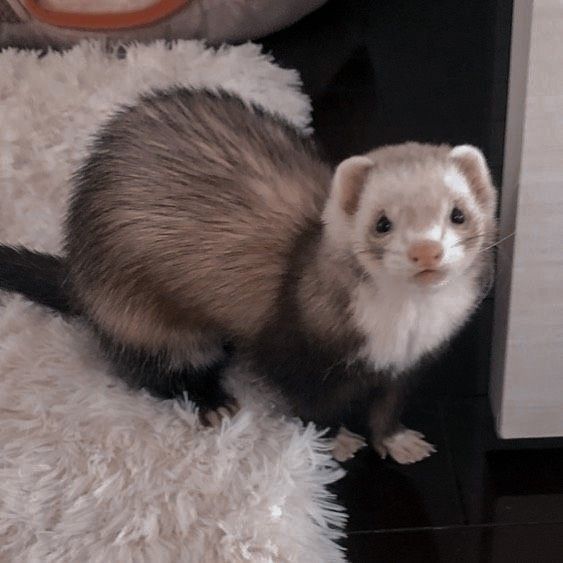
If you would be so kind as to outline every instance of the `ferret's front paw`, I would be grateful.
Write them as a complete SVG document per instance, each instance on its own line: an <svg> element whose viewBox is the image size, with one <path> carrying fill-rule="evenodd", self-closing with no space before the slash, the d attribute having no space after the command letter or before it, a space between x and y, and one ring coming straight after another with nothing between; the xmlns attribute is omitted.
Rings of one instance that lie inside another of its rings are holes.
<svg viewBox="0 0 563 563"><path fill-rule="evenodd" d="M342 426L334 439L332 452L333 458L340 462L344 462L352 458L358 450L366 446L367 444L363 436L354 433Z"/></svg>
<svg viewBox="0 0 563 563"><path fill-rule="evenodd" d="M403 428L394 434L385 438L378 443L374 444L374 448L384 460L388 455L400 464L409 464L417 462L428 457L437 450L435 446L425 441L422 433L407 428Z"/></svg>

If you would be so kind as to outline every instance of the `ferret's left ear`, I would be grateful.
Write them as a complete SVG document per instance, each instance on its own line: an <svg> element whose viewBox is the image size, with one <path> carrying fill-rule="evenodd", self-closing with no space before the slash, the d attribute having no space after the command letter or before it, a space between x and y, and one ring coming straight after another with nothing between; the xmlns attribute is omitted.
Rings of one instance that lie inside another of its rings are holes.
<svg viewBox="0 0 563 563"><path fill-rule="evenodd" d="M334 175L332 185L333 197L336 197L339 206L348 215L354 215L357 210L360 198L368 172L374 165L370 159L364 156L354 156L345 160L338 165Z"/></svg>
<svg viewBox="0 0 563 563"><path fill-rule="evenodd" d="M449 153L449 157L467 180L471 189L480 205L487 209L494 211L496 203L496 191L492 183L490 172L485 158L482 152L476 147L469 145L460 145L453 148Z"/></svg>

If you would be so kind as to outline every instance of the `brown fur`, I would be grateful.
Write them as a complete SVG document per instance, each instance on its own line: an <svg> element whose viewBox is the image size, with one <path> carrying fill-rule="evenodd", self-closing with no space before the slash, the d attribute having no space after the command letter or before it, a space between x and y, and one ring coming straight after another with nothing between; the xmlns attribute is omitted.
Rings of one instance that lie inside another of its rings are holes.
<svg viewBox="0 0 563 563"><path fill-rule="evenodd" d="M186 340L194 344L186 349L186 356L225 337L251 342L276 315L276 303L293 253L301 253L307 225L319 221L331 186L331 171L318 157L311 143L286 125L230 96L181 90L144 98L138 105L121 111L102 131L87 162L79 172L67 222L67 248L74 299L98 327L121 342L155 352L185 347ZM310 328L329 340L357 342L359 338L349 322L349 295L365 273L348 248L339 253L321 235L310 248L310 260L300 273L299 305ZM444 164L451 148L409 144L384 148L350 160L337 170L334 183L340 183L341 205L347 214L355 213L367 174L374 169L380 174L406 166L425 172ZM374 254L380 257L385 251L384 236L373 239Z"/></svg>
<svg viewBox="0 0 563 563"><path fill-rule="evenodd" d="M62 259L5 247L0 287L21 293L63 312L72 312L88 320L118 373L131 384L166 398L186 395L199 406L203 423L218 423L221 414L236 412L236 402L221 385L224 369L233 354L276 388L297 417L335 429L361 406L372 444L384 456L387 452L403 463L421 459L433 451L417 432L401 430L398 417L404 392L402 376L445 344L471 314L486 288L492 262L489 248L494 234L495 193L484 158L477 148L407 144L385 147L343 161L333 173L317 154L312 143L282 121L227 94L178 90L152 94L118 113L100 133L86 162L77 173L66 226L66 258ZM390 222L388 232L378 232L377 223L384 214ZM466 220L453 222L451 212L458 206Z"/></svg>
<svg viewBox="0 0 563 563"><path fill-rule="evenodd" d="M228 95L180 90L150 96L115 116L98 137L88 160L78 173L67 222L67 246L69 277L74 302L112 348L124 348L113 355L117 364L137 374L135 362L144 367L140 385L152 383L166 396L175 377L195 384L190 391L210 412L232 403L220 388L218 375L223 367L223 343L233 341L241 359L275 384L298 416L324 426L337 426L355 402L364 401L375 444L398 429L398 406L402 393L391 377L394 367L379 367L370 354L387 340L379 325L362 316L378 292L369 295L358 310L359 289L373 288L386 259L401 254L388 243L402 238L374 232L377 219L387 211L397 218L397 228L416 234L437 221L448 221L454 191L445 184L444 173L454 162L477 196L478 206L456 232L477 257L465 275L475 281L486 270L487 254L476 253L492 230L491 200L495 197L489 180L469 157L450 159L451 147L410 144L383 148L343 162L333 174L318 156L312 143L282 122ZM420 345L421 355L440 346L451 333L445 330L441 340ZM400 307L388 314L398 329L402 313ZM464 293L473 296L472 280ZM391 297L400 305L404 297ZM462 320L451 325L452 333ZM472 302L462 312L470 312Z"/></svg>
<svg viewBox="0 0 563 563"><path fill-rule="evenodd" d="M330 169L317 158L311 143L277 120L245 107L238 99L223 95L219 104L213 95L186 92L145 99L142 103L119 114L102 133L91 156L79 174L67 225L69 236L67 243L74 295L96 324L126 343L156 350L170 345L171 335L212 332L251 338L267 322L284 273L287 254L309 217L319 216L330 184Z"/></svg>

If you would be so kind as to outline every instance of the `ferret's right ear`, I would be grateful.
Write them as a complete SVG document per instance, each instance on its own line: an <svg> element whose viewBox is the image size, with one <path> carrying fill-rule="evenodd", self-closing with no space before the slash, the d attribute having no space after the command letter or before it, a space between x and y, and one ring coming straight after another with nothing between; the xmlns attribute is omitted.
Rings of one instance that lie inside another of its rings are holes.
<svg viewBox="0 0 563 563"><path fill-rule="evenodd" d="M353 215L357 211L360 197L363 189L368 172L373 167L374 163L368 158L364 156L355 156L345 160L339 164L334 175L332 184L333 196L336 196L339 203L339 207L344 210L346 214Z"/></svg>

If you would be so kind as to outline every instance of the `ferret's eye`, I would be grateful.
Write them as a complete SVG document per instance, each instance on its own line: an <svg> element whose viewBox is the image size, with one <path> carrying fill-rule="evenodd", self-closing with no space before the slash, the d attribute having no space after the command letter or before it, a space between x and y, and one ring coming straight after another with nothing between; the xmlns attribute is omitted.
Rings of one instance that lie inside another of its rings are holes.
<svg viewBox="0 0 563 563"><path fill-rule="evenodd" d="M378 220L376 224L375 230L379 233L386 233L392 230L392 224L390 220L384 215L382 215Z"/></svg>
<svg viewBox="0 0 563 563"><path fill-rule="evenodd" d="M451 213L450 220L455 224L460 224L464 223L465 219L465 215L464 214L458 207L454 207Z"/></svg>

